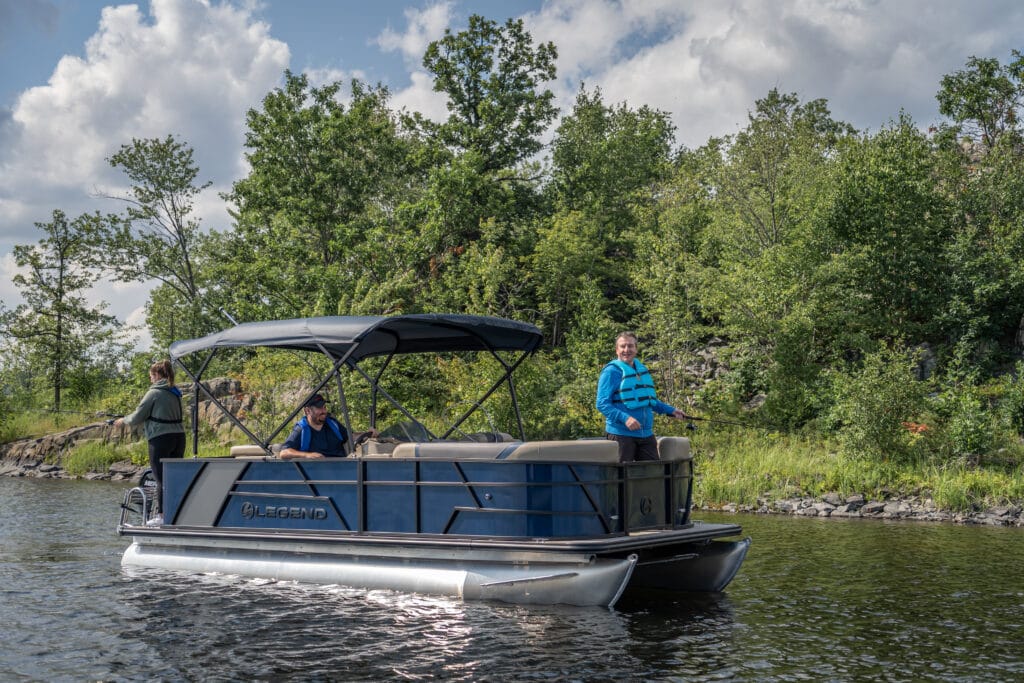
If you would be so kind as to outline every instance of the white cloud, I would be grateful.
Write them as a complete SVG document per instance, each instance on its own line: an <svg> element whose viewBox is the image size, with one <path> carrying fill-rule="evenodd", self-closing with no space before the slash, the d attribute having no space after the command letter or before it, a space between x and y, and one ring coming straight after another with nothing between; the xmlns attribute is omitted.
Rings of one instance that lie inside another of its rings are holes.
<svg viewBox="0 0 1024 683"><path fill-rule="evenodd" d="M133 331L132 335L135 348L142 350L147 350L152 348L153 340L146 326L146 312L144 306L139 306L122 317L127 327Z"/></svg>
<svg viewBox="0 0 1024 683"><path fill-rule="evenodd" d="M335 68L326 67L324 68L310 68L304 69L303 73L307 78L311 86L319 88L333 83L338 82L345 84L354 79L366 82L367 78L365 71L359 70L347 71ZM346 95L346 89L342 88L337 95L341 96Z"/></svg>
<svg viewBox="0 0 1024 683"><path fill-rule="evenodd" d="M446 120L448 116L447 101L447 95L433 91L433 77L425 71L417 71L410 74L410 86L394 94L391 99L391 106L398 110L404 109L411 112L419 112L429 119L439 122Z"/></svg>
<svg viewBox="0 0 1024 683"><path fill-rule="evenodd" d="M601 86L606 103L626 102L633 107L648 105L669 112L678 129L677 139L691 147L702 144L712 135L730 134L745 124L749 109L772 88L798 93L802 100L827 98L834 116L863 129L876 130L905 109L923 127L938 118L934 96L944 75L961 68L971 54L1007 59L1024 27L1024 6L1012 0L992 0L973 4L907 0L892 4L867 0L778 0L768 3L757 0L635 1L557 0L525 18L535 41L553 40L559 48L559 83L553 88L566 114L581 80L590 88Z"/></svg>
<svg viewBox="0 0 1024 683"><path fill-rule="evenodd" d="M21 296L12 281L14 276L20 272L24 273L26 269L19 269L15 261L13 253L9 251L0 256L0 302L9 309L13 309L22 302Z"/></svg>
<svg viewBox="0 0 1024 683"><path fill-rule="evenodd" d="M444 121L448 115L446 95L433 91L433 77L421 67L422 57L430 43L443 37L446 29L460 30L453 26L453 2L447 1L429 6L424 10L408 9L403 12L407 22L406 30L400 34L388 26L374 41L384 52L399 51L409 69L410 85L392 94L391 104L395 109L421 113L428 118L437 121Z"/></svg>
<svg viewBox="0 0 1024 683"><path fill-rule="evenodd" d="M104 160L133 138L163 137L171 133L194 149L201 175L225 186L240 172L245 112L278 82L290 59L287 46L269 36L267 25L253 20L248 12L226 4L213 6L206 0L152 0L148 18L134 4L104 8L97 33L86 42L84 58L67 55L61 59L46 85L28 89L18 99L2 134L7 144L0 154L0 237L32 236L26 214L38 221L54 208L62 208L70 215L98 208L94 189L124 181Z"/></svg>
<svg viewBox="0 0 1024 683"><path fill-rule="evenodd" d="M408 9L403 12L408 25L403 33L397 32L390 27L384 29L374 42L384 51L399 51L409 65L418 66L430 42L443 37L445 30L451 26L453 15L453 1L448 0L429 6L423 10Z"/></svg>
<svg viewBox="0 0 1024 683"><path fill-rule="evenodd" d="M133 138L161 138L171 134L194 149L200 184L210 179L215 184L197 200L196 213L208 228L226 228L228 219L223 201L216 196L246 171L242 151L246 110L259 104L263 96L278 83L290 59L287 45L270 37L268 25L254 19L250 8L204 0L151 0L147 17L136 4L104 7L96 33L86 43L83 57L67 55L60 60L46 84L23 91L8 116L0 120L0 244L33 243L39 238L33 222L46 220L56 207L73 216L90 210L117 211L124 207L99 199L98 194L123 195L124 177L105 160ZM129 315L145 301L146 289L141 286L118 293L119 316ZM13 301L11 291L2 289L3 301Z"/></svg>

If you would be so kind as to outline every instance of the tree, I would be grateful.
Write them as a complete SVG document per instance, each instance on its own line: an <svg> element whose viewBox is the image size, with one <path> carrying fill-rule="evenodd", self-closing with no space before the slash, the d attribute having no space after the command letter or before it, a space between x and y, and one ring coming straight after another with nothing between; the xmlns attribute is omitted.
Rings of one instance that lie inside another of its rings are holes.
<svg viewBox="0 0 1024 683"><path fill-rule="evenodd" d="M13 251L16 264L26 270L15 275L13 282L27 302L10 311L0 311L0 325L5 335L16 340L23 351L44 368L43 379L52 393L53 410L61 410L62 395L77 367L88 365L91 352L115 341L114 317L104 313L105 304L90 307L85 298L86 291L98 280L101 256L100 241L104 219L97 214L84 214L70 222L61 210L54 210L51 222L34 224L47 234L35 245L16 245Z"/></svg>
<svg viewBox="0 0 1024 683"><path fill-rule="evenodd" d="M590 93L581 87L572 112L561 121L552 144L552 175L550 187L558 204L566 210L581 211L625 231L637 221L634 212L638 205L653 204L657 184L671 175L671 149L674 138L674 128L667 113L644 106L633 111L623 103L615 107L603 104L600 88Z"/></svg>
<svg viewBox="0 0 1024 683"><path fill-rule="evenodd" d="M122 169L133 184L127 195L119 198L128 204L126 214L121 219L112 219L106 243L106 265L115 280L125 282L155 280L173 292L174 314L186 313L183 336L196 336L209 331L212 312L204 309L196 250L199 235L199 221L191 216L195 198L211 184L196 185L199 170L193 160L193 150L170 135L163 139L135 139L108 159L111 166ZM150 326L156 324L151 305Z"/></svg>
<svg viewBox="0 0 1024 683"><path fill-rule="evenodd" d="M1024 99L1024 54L1014 49L1010 64L1003 65L995 58L980 58L973 56L968 59L966 68L943 77L937 97L940 112L957 123L957 132L965 132L989 148L996 146L1000 139L1009 134L1016 140L1020 140L1019 110Z"/></svg>
<svg viewBox="0 0 1024 683"><path fill-rule="evenodd" d="M707 181L716 197L716 233L730 258L749 259L774 246L792 242L802 222L805 226L820 190L821 170L831 157L839 141L853 132L850 126L832 119L826 102L820 99L801 104L796 93L782 94L773 88L765 98L757 100L747 127L733 137L711 141L708 146L712 153L704 155L710 165Z"/></svg>
<svg viewBox="0 0 1024 683"><path fill-rule="evenodd" d="M237 205L237 233L219 238L217 249L228 257L234 271L223 276L232 286L232 307L239 317L313 315L359 312L382 312L403 308L411 282L405 262L415 253L416 237L405 230L401 207L413 200L423 184L418 142L401 132L395 116L387 109L388 91L383 88L368 88L355 80L351 86L351 100L346 106L338 101L339 83L311 88L306 76L285 72L285 85L265 96L261 107L247 113L246 156L252 171L235 184L228 198Z"/></svg>
<svg viewBox="0 0 1024 683"><path fill-rule="evenodd" d="M685 289L674 295L688 305L694 332L727 337L737 371L746 377L731 384L744 387L733 398L749 400L753 393L767 392L768 400L764 407L776 422L800 423L810 417L818 372L830 358L829 333L822 331L826 312L843 302L830 299L835 292L821 268L829 259L831 246L818 235L821 211L828 205L831 168L839 148L852 132L849 126L832 118L824 99L802 103L795 94L784 94L772 89L765 98L757 100L746 127L734 136L710 140L706 146L681 156L679 174L665 194L664 207L680 214L685 232L677 239L691 250L678 256L686 266ZM666 273L654 278L646 276L647 287L674 280ZM660 220L659 231L675 230L675 220ZM670 302L673 297L663 292L659 297ZM663 321L661 329L672 329Z"/></svg>
<svg viewBox="0 0 1024 683"><path fill-rule="evenodd" d="M954 127L942 127L932 139L939 143L940 157L945 163L938 177L955 210L953 238L942 246L950 271L950 296L940 318L945 335L981 360L1001 362L1003 353L1021 354L1024 343L1012 341L1024 326L1024 220L1024 160L1019 113L1024 93L1024 55L1014 50L1012 62L1004 66L994 59L969 58L965 69L944 77L937 97L942 113L954 119ZM957 138L963 133L975 139L976 145Z"/></svg>
<svg viewBox="0 0 1024 683"><path fill-rule="evenodd" d="M821 213L820 233L835 241L824 243L833 253L829 267L845 289L843 319L846 325L865 331L869 337L878 340L906 339L916 342L932 339L949 296L949 270L942 249L952 238L949 202L936 185L937 161L929 142L908 117L904 116L872 137L857 141L844 150L836 166L835 185L828 209Z"/></svg>
<svg viewBox="0 0 1024 683"><path fill-rule="evenodd" d="M593 296L584 296L584 293L596 292L606 302L605 284L623 271L606 255L606 241L601 238L601 224L579 212L557 213L550 222L539 230L538 240L530 262L530 269L540 311L546 323L546 338L552 346L562 346L566 332L583 315L599 316L604 314L603 307L593 308ZM582 309L587 305L591 306L589 310Z"/></svg>
<svg viewBox="0 0 1024 683"><path fill-rule="evenodd" d="M434 90L448 94L449 119L444 124L434 124L420 118L419 124L455 150L476 152L480 159L480 169L484 174L511 168L530 157L541 149L539 137L557 115L551 90L537 91L543 82L555 80L557 51L553 43L542 43L534 47L521 19L510 19L502 26L479 15L471 15L467 30L454 34L448 28L443 38L429 44L423 59L423 66L434 75Z"/></svg>
<svg viewBox="0 0 1024 683"><path fill-rule="evenodd" d="M560 345L570 321L578 318L584 288L594 287L608 303L606 312L621 325L629 324L635 310L647 307L635 304L636 295L629 278L637 243L647 226L643 217L650 214L663 181L672 174L671 147L675 130L666 113L645 107L635 110L624 105L605 106L599 89L589 93L581 87L573 110L560 124L552 144L552 175L548 190L557 213L544 221L531 257L537 290L538 306L545 317L553 344Z"/></svg>
<svg viewBox="0 0 1024 683"><path fill-rule="evenodd" d="M508 20L503 26L474 14L466 30L456 33L447 30L443 38L428 45L422 64L434 75L434 90L448 94L449 119L440 124L415 115L407 119L431 146L432 162L423 196L413 209L420 218L419 249L429 257L420 275L432 283L425 304L429 306L447 300L437 284L449 268L464 273L478 271L482 263L464 264L459 256L467 253L493 263L496 253L514 262L529 251L529 227L539 212L541 197L537 187L541 175L533 157L542 147L540 136L557 115L552 91L542 88L544 82L554 79L556 51L553 43L534 45L521 20ZM491 273L491 292L510 292L518 288L515 282L498 282L499 273ZM476 250L470 247L486 235L489 244ZM507 301L487 303L490 308L506 308Z"/></svg>

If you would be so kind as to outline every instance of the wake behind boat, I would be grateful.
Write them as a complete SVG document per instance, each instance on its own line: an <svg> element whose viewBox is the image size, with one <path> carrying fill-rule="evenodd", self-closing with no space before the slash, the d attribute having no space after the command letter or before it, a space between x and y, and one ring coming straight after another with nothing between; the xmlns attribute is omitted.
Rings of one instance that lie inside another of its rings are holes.
<svg viewBox="0 0 1024 683"><path fill-rule="evenodd" d="M121 562L128 565L386 589L533 604L613 605L627 590L720 591L732 580L746 555L751 540L722 540L741 534L739 525L702 523L690 519L693 467L688 438L660 437L658 461L619 463L617 444L600 438L565 441L527 441L512 375L541 342L541 331L532 325L491 317L426 314L385 317L329 317L245 323L199 339L175 342L170 349L172 359L194 382L192 443L197 443L199 401L211 400L254 444L232 449L233 457L171 459L164 462L163 521L150 526L151 488L139 486L126 493L117 532L133 539ZM240 348L266 348L320 354L330 366L309 397L335 382L345 428L352 434L345 387L361 382L360 398L368 401L369 425L376 426L382 399L400 419L363 444L350 443L351 457L316 460L282 460L272 442L297 417L299 406L267 437L258 436L217 400L201 380L217 354ZM497 361L501 373L477 401L436 435L384 388L381 381L405 355L485 354ZM496 429L466 433L462 427L502 387L508 392L517 437Z"/></svg>

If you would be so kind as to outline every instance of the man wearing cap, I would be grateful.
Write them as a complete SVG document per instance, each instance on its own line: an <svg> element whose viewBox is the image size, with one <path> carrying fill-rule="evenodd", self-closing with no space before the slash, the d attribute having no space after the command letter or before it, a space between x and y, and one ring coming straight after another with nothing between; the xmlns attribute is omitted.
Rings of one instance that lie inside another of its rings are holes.
<svg viewBox="0 0 1024 683"><path fill-rule="evenodd" d="M283 444L279 456L283 459L321 459L327 457L346 457L348 453L348 433L344 426L336 419L328 413L326 399L320 394L314 394L304 405L303 410L304 414ZM356 444L370 436L377 436L377 431L372 429L357 435Z"/></svg>

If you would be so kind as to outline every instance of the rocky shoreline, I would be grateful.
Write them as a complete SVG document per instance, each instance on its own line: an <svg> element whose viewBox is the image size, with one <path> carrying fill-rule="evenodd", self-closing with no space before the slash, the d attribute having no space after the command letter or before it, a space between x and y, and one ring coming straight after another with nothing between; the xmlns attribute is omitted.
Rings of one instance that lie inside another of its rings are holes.
<svg viewBox="0 0 1024 683"><path fill-rule="evenodd" d="M998 506L970 512L956 512L938 509L931 498L918 496L906 498L894 497L881 500L870 500L860 493L844 497L834 493L830 493L818 498L805 497L773 500L759 500L757 505L738 505L734 503L701 506L697 509L716 512L764 514L784 514L809 517L852 518L909 521L940 522L970 525L1005 526L1024 527L1024 515L1021 507L1016 505Z"/></svg>
<svg viewBox="0 0 1024 683"><path fill-rule="evenodd" d="M115 427L104 421L83 426L59 433L0 444L0 476L18 477L105 480L119 481L132 479L138 476L144 468L127 461L112 463L106 472L91 472L81 477L68 474L63 466L63 454L81 441L101 441L105 443L119 443L139 438L124 427Z"/></svg>
<svg viewBox="0 0 1024 683"><path fill-rule="evenodd" d="M92 480L119 481L137 480L146 467L139 466L127 461L121 461L111 464L107 471L101 472L90 472L81 476L69 475L60 465L42 462L22 462L0 461L0 476L38 478L77 479Z"/></svg>

